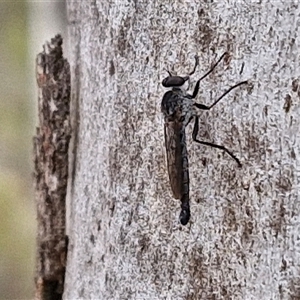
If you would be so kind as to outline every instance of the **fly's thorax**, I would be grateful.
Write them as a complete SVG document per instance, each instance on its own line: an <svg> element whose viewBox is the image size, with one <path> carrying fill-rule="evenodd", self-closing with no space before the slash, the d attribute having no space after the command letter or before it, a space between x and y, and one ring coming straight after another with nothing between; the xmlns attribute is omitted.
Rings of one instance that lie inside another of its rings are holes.
<svg viewBox="0 0 300 300"><path fill-rule="evenodd" d="M164 115L166 120L170 121L174 121L176 120L182 122L186 125L193 114L193 101L190 95L187 94L185 90L179 89L174 87L172 90L165 93L161 105L161 110Z"/></svg>
<svg viewBox="0 0 300 300"><path fill-rule="evenodd" d="M192 117L193 117L195 112L194 111L193 101L192 99L188 97L184 97L182 102L181 117L183 121L183 125L186 126L191 118Z"/></svg>
<svg viewBox="0 0 300 300"><path fill-rule="evenodd" d="M165 117L168 117L173 115L176 114L176 113L181 106L181 102L182 100L181 91L172 89L172 90L166 92L163 97L161 104L161 110Z"/></svg>

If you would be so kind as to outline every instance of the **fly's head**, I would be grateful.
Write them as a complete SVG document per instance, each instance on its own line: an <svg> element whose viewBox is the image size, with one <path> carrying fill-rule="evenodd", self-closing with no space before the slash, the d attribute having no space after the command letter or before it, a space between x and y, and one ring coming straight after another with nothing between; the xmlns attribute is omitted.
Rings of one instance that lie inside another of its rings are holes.
<svg viewBox="0 0 300 300"><path fill-rule="evenodd" d="M167 88L178 89L182 89L187 81L189 81L191 75L195 73L196 68L199 63L199 59L197 55L195 57L195 65L193 71L188 74L188 75L183 77L181 76L172 75L170 71L167 71L169 75L169 76L163 79L162 84L163 86Z"/></svg>
<svg viewBox="0 0 300 300"><path fill-rule="evenodd" d="M184 86L185 82L189 80L189 76L186 76L184 77L172 75L169 71L167 71L169 75L169 76L163 79L162 84L164 87L169 88L175 88L179 89Z"/></svg>

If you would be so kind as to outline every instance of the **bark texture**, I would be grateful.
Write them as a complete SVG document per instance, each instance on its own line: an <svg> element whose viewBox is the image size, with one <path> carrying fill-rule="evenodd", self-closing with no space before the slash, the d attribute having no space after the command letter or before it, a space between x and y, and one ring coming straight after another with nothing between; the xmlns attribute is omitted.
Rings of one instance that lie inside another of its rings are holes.
<svg viewBox="0 0 300 300"><path fill-rule="evenodd" d="M36 136L34 139L34 152L35 172L34 176L36 193L37 215L38 228L37 239L36 290L35 299L40 300L57 300L62 299L65 273L67 250L66 227L66 201L68 174L68 155L70 135L70 66L66 59L63 58L62 49L62 37L58 35L49 42L44 45L44 51L37 56L36 63L36 71L38 86L38 107L39 125Z"/></svg>
<svg viewBox="0 0 300 300"><path fill-rule="evenodd" d="M300 97L299 86L299 27L300 7L297 1L128 1L97 1L68 1L72 80L74 147L71 197L70 244L68 259L65 299L300 299L300 251L299 150ZM209 105L229 87L242 80L249 80L252 87L236 89L210 111L201 113L201 131L198 138L224 145L242 161L243 169L237 168L235 161L221 151L194 144L191 140L191 128L186 131L190 168L191 222L185 227L181 226L178 219L180 201L173 199L169 185L163 137L163 120L160 110L160 102L165 91L160 83L167 75L165 68L185 76L194 64L194 55L198 53L201 63L193 78L195 82L225 50L231 54L202 84L198 102Z"/></svg>

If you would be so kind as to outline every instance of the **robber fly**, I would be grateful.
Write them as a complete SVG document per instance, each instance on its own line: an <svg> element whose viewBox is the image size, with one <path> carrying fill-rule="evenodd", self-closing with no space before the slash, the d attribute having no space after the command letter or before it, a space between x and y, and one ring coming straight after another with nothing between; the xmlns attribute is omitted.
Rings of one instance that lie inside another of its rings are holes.
<svg viewBox="0 0 300 300"><path fill-rule="evenodd" d="M173 75L168 71L169 76L162 80L163 87L172 88L164 94L161 104L161 109L164 116L164 128L165 144L167 156L168 173L171 187L174 198L181 200L181 206L180 221L182 225L186 225L190 218L189 191L189 183L188 160L185 130L186 126L194 119L194 127L192 135L193 140L200 144L223 150L235 160L239 167L242 165L236 156L223 146L208 142L201 141L196 138L199 130L199 118L197 114L197 109L205 110L209 110L213 107L226 95L232 90L239 86L247 83L247 81L241 82L231 87L216 100L212 105L208 106L197 103L193 100L197 96L199 89L200 81L209 75L228 53L224 53L208 72L197 81L192 95L188 94L184 87L186 82L189 82L191 75L195 73L196 68L199 64L199 58L195 55L195 65L193 70L186 77L177 76Z"/></svg>

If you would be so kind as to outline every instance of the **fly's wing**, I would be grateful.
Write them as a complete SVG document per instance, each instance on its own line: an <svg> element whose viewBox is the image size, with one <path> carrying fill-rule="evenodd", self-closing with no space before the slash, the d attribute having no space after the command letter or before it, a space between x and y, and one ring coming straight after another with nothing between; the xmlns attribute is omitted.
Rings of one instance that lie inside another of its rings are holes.
<svg viewBox="0 0 300 300"><path fill-rule="evenodd" d="M171 188L173 193L173 197L176 199L181 199L183 191L183 169L182 146L182 140L184 140L184 136L185 132L182 122L178 121L175 117L175 120L165 122L164 127L165 143L167 159L168 171Z"/></svg>

